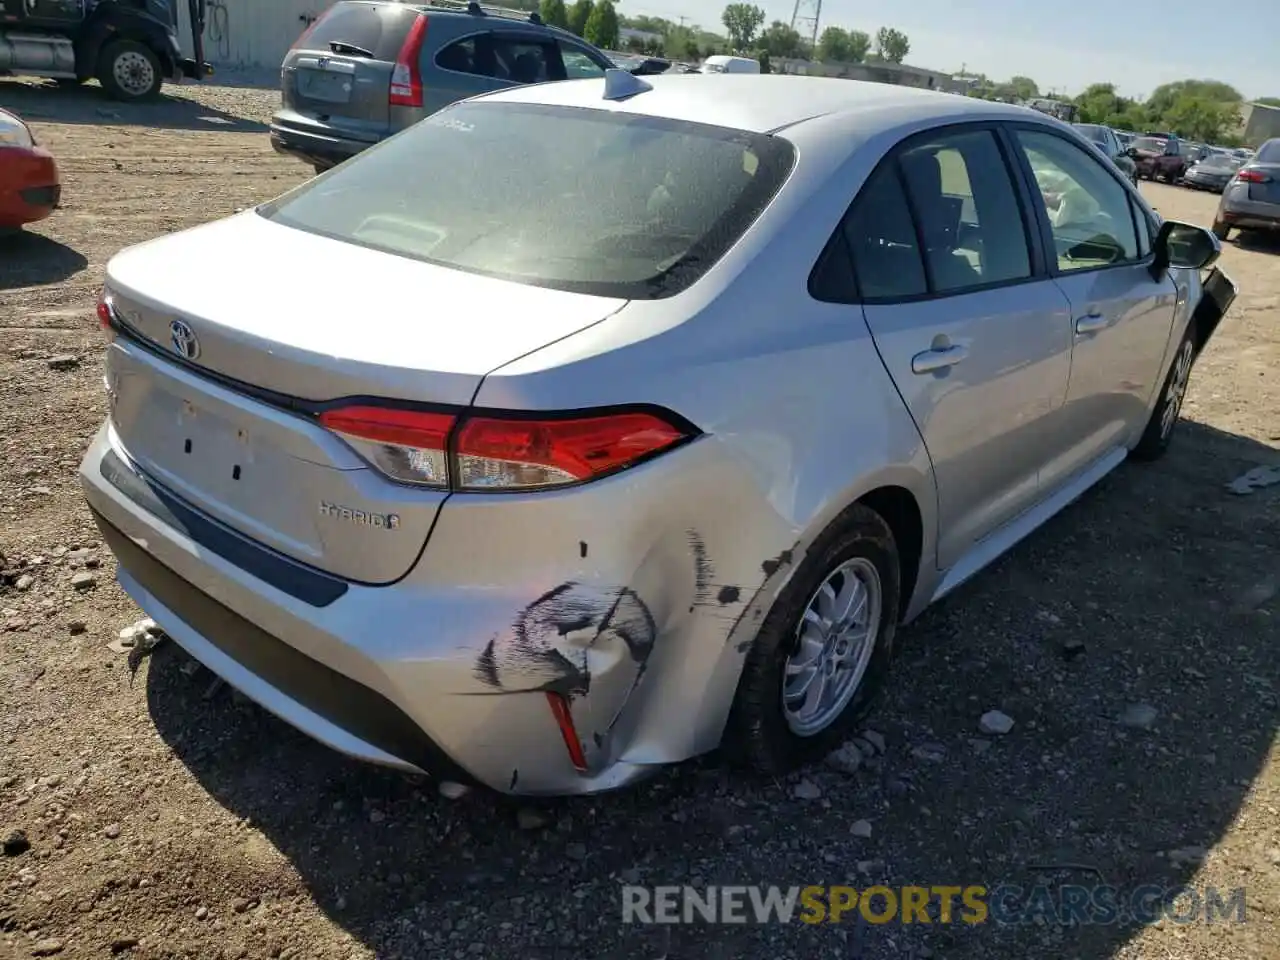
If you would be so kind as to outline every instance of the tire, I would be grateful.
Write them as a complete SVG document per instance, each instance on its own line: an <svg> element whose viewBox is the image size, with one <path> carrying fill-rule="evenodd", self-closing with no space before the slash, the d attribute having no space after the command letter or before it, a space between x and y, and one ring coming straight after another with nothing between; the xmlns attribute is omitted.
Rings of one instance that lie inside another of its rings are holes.
<svg viewBox="0 0 1280 960"><path fill-rule="evenodd" d="M163 83L163 72L158 56L146 45L133 40L121 39L113 42L103 48L99 58L97 77L106 92L112 99L129 102L136 102L157 99Z"/></svg>
<svg viewBox="0 0 1280 960"><path fill-rule="evenodd" d="M1230 234L1232 228L1222 220L1215 219L1212 226L1212 231L1221 241L1226 242L1229 240Z"/></svg>
<svg viewBox="0 0 1280 960"><path fill-rule="evenodd" d="M1160 389L1159 398L1144 432L1138 443L1130 453L1133 458L1140 461L1153 461L1163 456L1169 447L1177 425L1182 404L1196 356L1194 332L1194 327L1190 324L1176 351L1168 373Z"/></svg>
<svg viewBox="0 0 1280 960"><path fill-rule="evenodd" d="M731 761L774 777L827 754L852 734L874 705L889 670L898 618L901 576L899 555L891 529L877 513L858 503L847 509L811 546L792 578L778 596L758 632L744 666L724 736L725 751ZM866 592L864 611L856 633L866 630L864 644L830 633L821 649L836 653L844 643L847 658L844 669L829 673L824 655L804 656L819 640L818 631L803 619L807 610L835 602L856 584ZM815 658L820 662L819 674L825 686L830 675L838 678L831 702L808 718L784 705L784 684L790 664L794 684L804 675L796 667ZM811 638L810 644L801 645L801 626ZM821 598L824 586L831 587L831 601Z"/></svg>
<svg viewBox="0 0 1280 960"><path fill-rule="evenodd" d="M315 174L318 175L325 173L327 170L332 169L330 165L316 163L312 165Z"/></svg>

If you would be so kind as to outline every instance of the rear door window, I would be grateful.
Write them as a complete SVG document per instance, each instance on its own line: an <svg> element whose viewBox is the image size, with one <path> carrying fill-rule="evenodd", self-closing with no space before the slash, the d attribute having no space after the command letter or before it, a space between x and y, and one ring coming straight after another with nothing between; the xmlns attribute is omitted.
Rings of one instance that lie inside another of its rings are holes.
<svg viewBox="0 0 1280 960"><path fill-rule="evenodd" d="M604 75L605 67L598 63L581 48L564 41L557 42L567 79L599 78Z"/></svg>
<svg viewBox="0 0 1280 960"><path fill-rule="evenodd" d="M342 2L336 4L314 24L302 48L318 51L335 52L332 44L344 45L366 51L376 60L394 62L418 13L414 9L393 4L377 4Z"/></svg>
<svg viewBox="0 0 1280 960"><path fill-rule="evenodd" d="M495 65L494 78L501 80L522 84L538 83L560 78L557 52L553 42L499 35L493 37Z"/></svg>
<svg viewBox="0 0 1280 960"><path fill-rule="evenodd" d="M924 248L926 265L934 292L946 293L1029 278L1032 274L1027 233L1014 185L994 133L988 130L948 134L906 150L899 157Z"/></svg>

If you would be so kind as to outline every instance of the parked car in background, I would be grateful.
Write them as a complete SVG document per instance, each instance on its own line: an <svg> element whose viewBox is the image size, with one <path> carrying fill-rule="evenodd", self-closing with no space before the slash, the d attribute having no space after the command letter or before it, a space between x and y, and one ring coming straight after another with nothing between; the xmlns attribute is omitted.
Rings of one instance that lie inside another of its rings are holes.
<svg viewBox="0 0 1280 960"><path fill-rule="evenodd" d="M1209 230L1159 219L1114 166L1057 121L1017 107L895 85L796 76L636 76L611 68L603 79L516 87L449 106L381 145L257 208L122 251L108 262L99 316L107 328L105 420L80 466L82 488L127 591L176 643L255 702L352 757L516 794L583 793L619 787L718 746L769 776L823 756L857 730L887 679L898 627L970 579L1128 459L1157 459L1173 443L1192 366L1235 295Z"/></svg>
<svg viewBox="0 0 1280 960"><path fill-rule="evenodd" d="M604 53L567 31L543 24L537 13L438 0L412 5L394 0L341 0L322 14L297 40L282 64L282 106L270 123L271 145L279 152L300 158L320 173L457 100L506 87L557 80L598 77L615 65Z"/></svg>
<svg viewBox="0 0 1280 960"><path fill-rule="evenodd" d="M1187 169L1188 163L1183 151L1183 144L1177 138L1145 135L1136 139L1130 149L1130 155L1136 165L1138 176L1154 181L1162 179L1169 183L1176 183Z"/></svg>
<svg viewBox="0 0 1280 960"><path fill-rule="evenodd" d="M0 231L14 230L49 217L59 204L61 193L60 176L54 157L38 144L29 126L15 114L0 107Z"/></svg>
<svg viewBox="0 0 1280 960"><path fill-rule="evenodd" d="M1137 165L1112 129L1103 125L1093 124L1077 123L1072 125L1096 146L1107 158L1113 162L1130 181L1136 185L1138 181Z"/></svg>
<svg viewBox="0 0 1280 960"><path fill-rule="evenodd" d="M699 67L699 72L705 74L718 74L722 73L737 74L759 74L761 70L760 62L753 58L725 55L714 55L706 58Z"/></svg>
<svg viewBox="0 0 1280 960"><path fill-rule="evenodd" d="M1223 192L1213 225L1213 232L1222 240L1228 239L1232 229L1271 231L1280 230L1280 137L1267 141L1260 147L1255 156L1239 168Z"/></svg>
<svg viewBox="0 0 1280 960"><path fill-rule="evenodd" d="M1239 168L1243 165L1243 161L1228 154L1211 154L1198 162L1191 165L1183 175L1182 184L1188 187L1222 193Z"/></svg>

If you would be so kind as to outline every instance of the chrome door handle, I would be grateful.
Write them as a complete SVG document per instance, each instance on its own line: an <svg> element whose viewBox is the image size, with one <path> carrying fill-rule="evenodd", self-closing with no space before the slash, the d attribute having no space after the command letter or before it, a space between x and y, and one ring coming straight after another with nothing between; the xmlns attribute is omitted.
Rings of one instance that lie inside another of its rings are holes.
<svg viewBox="0 0 1280 960"><path fill-rule="evenodd" d="M1075 326L1075 330L1077 334L1087 334L1097 332L1106 328L1109 324L1107 317L1098 313L1091 313L1077 320Z"/></svg>
<svg viewBox="0 0 1280 960"><path fill-rule="evenodd" d="M951 367L963 361L968 355L968 347L957 344L944 347L939 347L924 351L913 356L911 363L912 372L916 374L925 374Z"/></svg>

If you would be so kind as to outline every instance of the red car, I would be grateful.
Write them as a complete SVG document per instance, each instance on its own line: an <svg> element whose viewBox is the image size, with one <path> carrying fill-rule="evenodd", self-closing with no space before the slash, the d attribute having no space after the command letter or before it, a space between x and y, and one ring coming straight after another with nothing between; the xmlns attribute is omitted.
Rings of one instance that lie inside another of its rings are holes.
<svg viewBox="0 0 1280 960"><path fill-rule="evenodd" d="M61 189L57 165L50 153L37 145L30 129L19 117L0 108L0 230L13 229L48 217L59 204Z"/></svg>

